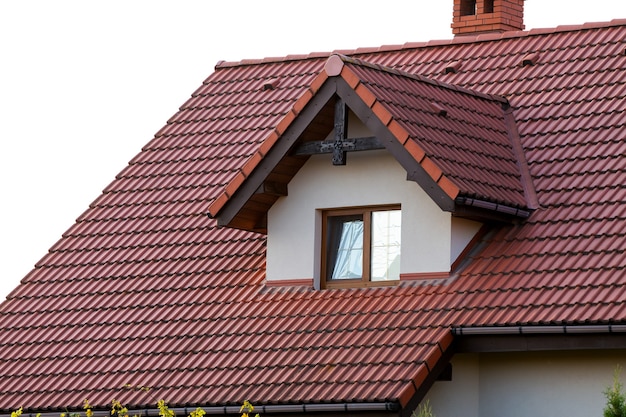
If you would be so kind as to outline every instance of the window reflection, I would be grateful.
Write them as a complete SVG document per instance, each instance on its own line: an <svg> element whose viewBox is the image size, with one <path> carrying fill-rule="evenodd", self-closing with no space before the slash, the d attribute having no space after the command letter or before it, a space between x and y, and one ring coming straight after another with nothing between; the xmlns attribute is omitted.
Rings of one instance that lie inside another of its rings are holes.
<svg viewBox="0 0 626 417"><path fill-rule="evenodd" d="M399 280L400 274L401 228L401 209L389 209L355 208L330 212L326 217L326 232L325 249L326 253L325 268L325 278L330 281L350 280L373 281L392 281Z"/></svg>
<svg viewBox="0 0 626 417"><path fill-rule="evenodd" d="M370 277L371 281L398 280L400 271L400 253L401 231L401 210L392 210L390 211L378 211L372 212L371 265L371 273Z"/></svg>
<svg viewBox="0 0 626 417"><path fill-rule="evenodd" d="M329 232L329 240L330 248L328 265L331 269L327 275L334 279L353 279L362 277L364 228L363 217L360 215L353 215L349 216L338 216L330 217L328 222Z"/></svg>

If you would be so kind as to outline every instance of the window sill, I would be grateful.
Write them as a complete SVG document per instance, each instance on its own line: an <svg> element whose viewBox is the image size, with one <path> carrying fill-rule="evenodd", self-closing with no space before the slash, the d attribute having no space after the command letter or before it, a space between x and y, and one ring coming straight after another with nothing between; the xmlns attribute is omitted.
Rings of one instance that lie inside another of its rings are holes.
<svg viewBox="0 0 626 417"><path fill-rule="evenodd" d="M334 289L357 288L384 287L392 286L396 286L401 282L398 280L389 281L385 281L363 282L361 279L351 280L346 279L339 282L327 282L323 285L322 289Z"/></svg>
<svg viewBox="0 0 626 417"><path fill-rule="evenodd" d="M403 282L419 281L432 280L437 280L446 279L450 277L450 272L424 272L422 273L412 273L400 274L400 281Z"/></svg>

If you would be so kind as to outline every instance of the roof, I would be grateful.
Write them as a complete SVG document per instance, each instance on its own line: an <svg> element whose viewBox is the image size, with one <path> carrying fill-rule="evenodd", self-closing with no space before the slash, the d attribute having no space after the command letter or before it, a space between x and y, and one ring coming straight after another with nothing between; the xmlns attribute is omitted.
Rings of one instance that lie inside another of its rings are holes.
<svg viewBox="0 0 626 417"><path fill-rule="evenodd" d="M624 75L626 20L610 22L552 29L488 35L420 44L336 52L349 57L341 61L389 112L408 134L418 137L418 129L399 117L398 95L384 92L388 82L402 82L413 92L429 88L428 98L451 91L440 83L464 89L442 100L448 106L463 96L461 110L470 101L483 100L499 127L505 117L492 106L503 97L509 104L539 205L528 219L507 224L486 237L459 274L448 281L370 289L271 288L264 285L265 238L264 234L219 226L206 213L220 198L228 201L302 114L301 103L319 98L328 82L322 74L331 53L221 64L42 259L0 306L0 409L59 410L80 406L84 398L102 408L115 398L132 407L150 406L160 397L173 406L221 406L249 400L254 404L285 406L295 404L379 404L406 410L430 384L454 351L453 330L513 326L626 325L625 223L626 217L626 92ZM463 181L457 153L450 163L429 147L445 146L416 141L460 191L521 204L518 182L507 192L474 189L480 182ZM151 387L149 392L124 388L128 385ZM509 171L498 166L498 176Z"/></svg>
<svg viewBox="0 0 626 417"><path fill-rule="evenodd" d="M456 203L486 206L527 217L529 208L537 207L514 119L508 103L505 98L483 94L420 76L338 55L332 55L326 62L323 70L311 83L316 89L310 89L298 99L283 121L285 132L268 138L209 207L210 215L218 217L219 224L264 232L267 211L278 197L277 188L284 188L306 161L299 149L319 138L319 132L331 133L334 127L332 98L346 103L367 125L381 143L405 168L410 178L418 182L442 209L457 213ZM268 180L274 184L267 193L259 192L260 186ZM225 216L221 210L230 203L229 213Z"/></svg>

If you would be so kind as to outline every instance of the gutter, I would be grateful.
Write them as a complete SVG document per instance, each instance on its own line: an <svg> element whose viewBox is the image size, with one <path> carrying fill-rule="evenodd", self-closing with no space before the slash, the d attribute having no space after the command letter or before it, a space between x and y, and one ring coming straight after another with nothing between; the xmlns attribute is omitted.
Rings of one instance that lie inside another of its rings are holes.
<svg viewBox="0 0 626 417"><path fill-rule="evenodd" d="M397 412L400 408L398 403L394 402L364 402L360 403L291 404L281 405L262 405L254 406L254 411L260 414L299 413L326 412L330 413L347 412ZM241 406L214 406L212 407L199 407L203 409L207 415L241 415ZM61 413L71 417L85 417L85 412L61 410L56 412L34 413L23 413L21 417L59 417ZM144 408L142 409L129 409L127 416L150 417L160 416L158 408ZM186 417L198 407L172 407L169 409L174 411L175 415L181 417ZM110 417L110 410L103 410L92 410L93 417ZM0 414L0 417L10 417L10 414Z"/></svg>
<svg viewBox="0 0 626 417"><path fill-rule="evenodd" d="M455 199L456 204L479 208L488 210L512 216L519 217L523 219L527 219L531 215L531 211L505 205L467 197L460 196Z"/></svg>
<svg viewBox="0 0 626 417"><path fill-rule="evenodd" d="M456 327L452 328L452 333L456 336L489 335L526 334L578 334L601 333L626 333L626 325L622 324L618 325L570 325L538 326L523 325L517 326L497 326L475 327Z"/></svg>

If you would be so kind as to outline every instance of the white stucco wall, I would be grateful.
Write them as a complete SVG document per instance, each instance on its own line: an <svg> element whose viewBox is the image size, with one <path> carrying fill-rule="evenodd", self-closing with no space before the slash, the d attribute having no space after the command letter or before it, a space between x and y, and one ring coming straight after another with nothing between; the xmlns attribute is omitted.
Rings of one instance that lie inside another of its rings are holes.
<svg viewBox="0 0 626 417"><path fill-rule="evenodd" d="M449 272L451 260L451 214L441 210L415 182L406 180L406 172L391 155L384 151L350 152L345 166L333 166L330 155L313 155L288 185L288 196L280 198L268 212L267 263L267 280L294 279L312 279L318 270L319 250L315 245L321 228L319 222L319 210L342 207L390 204L401 204L402 214L402 240L401 273L432 272Z"/></svg>
<svg viewBox="0 0 626 417"><path fill-rule="evenodd" d="M451 252L451 263L456 260L478 232L482 226L482 223L457 217L453 217L452 219Z"/></svg>
<svg viewBox="0 0 626 417"><path fill-rule="evenodd" d="M268 224L266 276L268 280L319 279L321 249L315 245L320 242L321 226L320 210L332 208L392 204L400 204L402 211L402 237L401 274L440 272L448 272L450 267L481 227L480 223L452 217L450 213L442 211L415 182L406 180L406 172L386 150L348 153L346 166L333 166L330 154L312 156L288 185L288 196L280 198L268 212ZM373 135L354 114L349 112L348 137L365 137ZM331 139L332 133L325 139Z"/></svg>
<svg viewBox="0 0 626 417"><path fill-rule="evenodd" d="M427 396L436 417L527 417L531 416L578 417L601 417L606 398L602 393L611 383L616 365L626 366L626 351L610 350L606 351L582 351L462 354L453 357L453 380L436 382ZM622 374L622 381L626 381L626 374Z"/></svg>

